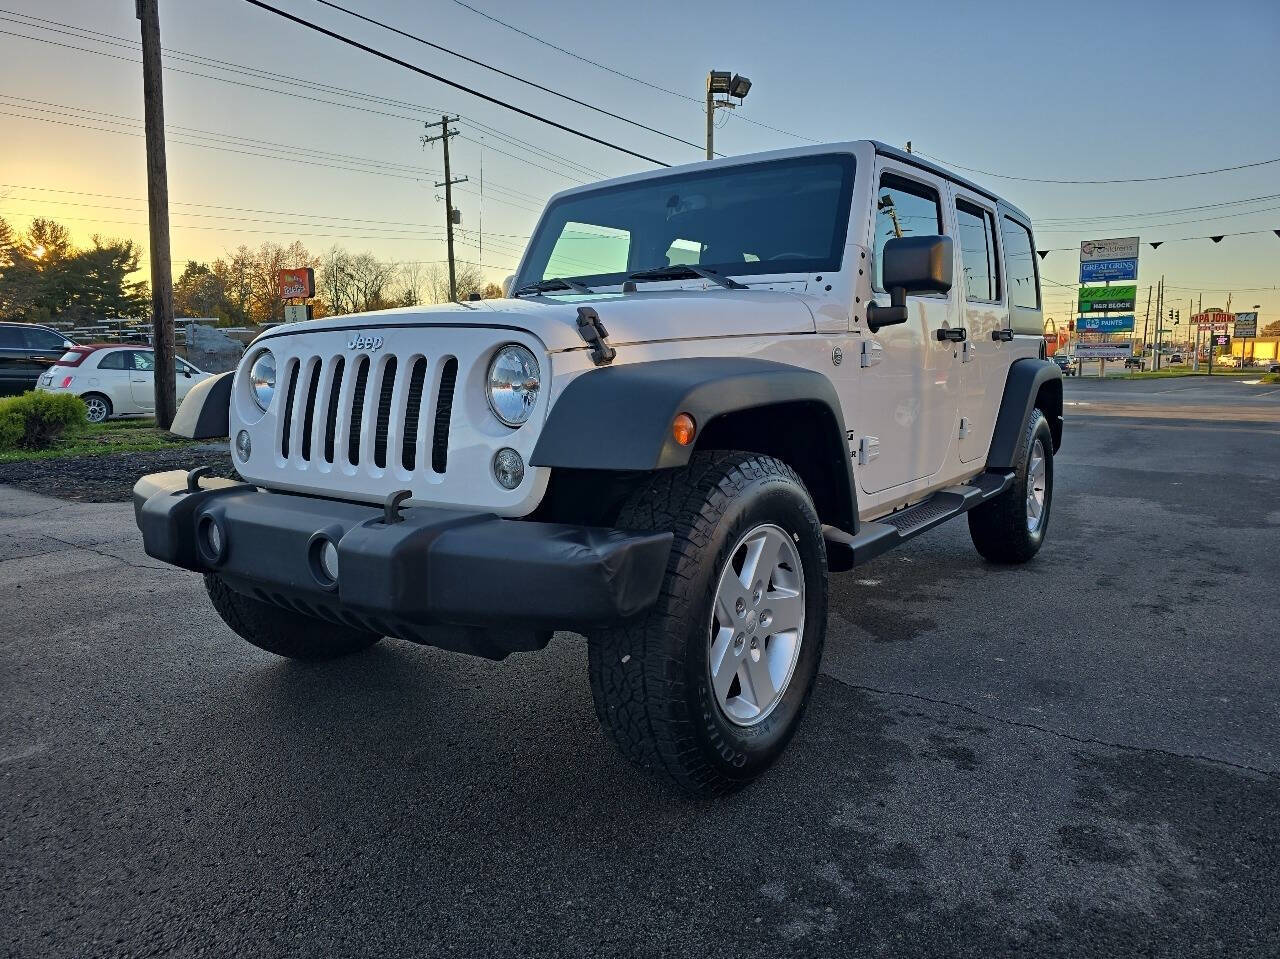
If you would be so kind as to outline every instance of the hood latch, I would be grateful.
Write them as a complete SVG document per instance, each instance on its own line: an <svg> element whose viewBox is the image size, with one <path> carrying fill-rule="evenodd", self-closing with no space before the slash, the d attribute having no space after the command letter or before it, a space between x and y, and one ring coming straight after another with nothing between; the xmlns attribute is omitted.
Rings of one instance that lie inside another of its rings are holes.
<svg viewBox="0 0 1280 959"><path fill-rule="evenodd" d="M577 309L578 332L590 348L593 363L598 366L607 364L615 358L616 350L607 343L608 333L595 309L588 306L582 306Z"/></svg>

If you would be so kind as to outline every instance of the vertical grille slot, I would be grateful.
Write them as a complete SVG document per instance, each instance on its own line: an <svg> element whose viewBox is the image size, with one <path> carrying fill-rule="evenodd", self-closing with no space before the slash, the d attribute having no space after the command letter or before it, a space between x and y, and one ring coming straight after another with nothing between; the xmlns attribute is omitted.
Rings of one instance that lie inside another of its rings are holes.
<svg viewBox="0 0 1280 959"><path fill-rule="evenodd" d="M458 366L457 358L450 357L443 364L437 401L432 448L432 468L435 473L442 474L446 471L448 451L448 437Z"/></svg>
<svg viewBox="0 0 1280 959"><path fill-rule="evenodd" d="M398 365L396 357L392 356L388 359L384 368L380 384L379 399L376 413L373 455L375 466L381 469L386 467L387 443L392 397Z"/></svg>
<svg viewBox="0 0 1280 959"><path fill-rule="evenodd" d="M351 411L351 424L348 445L348 461L353 465L358 465L360 457L360 445L363 410L369 370L369 361L367 357L361 357L358 362Z"/></svg>
<svg viewBox="0 0 1280 959"><path fill-rule="evenodd" d="M417 435L421 410L423 389L427 367L426 358L419 357L414 363L411 371L407 394L405 420L402 441L402 466L412 472L416 466Z"/></svg>
<svg viewBox="0 0 1280 959"><path fill-rule="evenodd" d="M321 361L317 358L312 367L308 387L301 440L301 453L303 461L310 461L313 428L316 402L321 370Z"/></svg>
<svg viewBox="0 0 1280 959"><path fill-rule="evenodd" d="M293 411L299 368L298 361L290 362L287 374L288 384L283 412L283 423L281 445L281 455L287 459L289 455Z"/></svg>
<svg viewBox="0 0 1280 959"><path fill-rule="evenodd" d="M324 447L324 459L326 463L333 464L334 458L337 420L345 362L345 358L340 356L336 360L332 384L329 393L326 416L326 427Z"/></svg>

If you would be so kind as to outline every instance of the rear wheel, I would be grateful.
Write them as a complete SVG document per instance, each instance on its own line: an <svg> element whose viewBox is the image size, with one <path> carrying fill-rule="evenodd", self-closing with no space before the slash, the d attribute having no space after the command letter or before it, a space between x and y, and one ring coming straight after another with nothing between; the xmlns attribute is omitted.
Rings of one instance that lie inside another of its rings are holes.
<svg viewBox="0 0 1280 959"><path fill-rule="evenodd" d="M380 636L284 610L236 592L215 574L204 574L206 590L215 609L230 628L247 641L264 650L287 658L313 661L331 659L363 651L379 641Z"/></svg>
<svg viewBox="0 0 1280 959"><path fill-rule="evenodd" d="M696 453L687 468L660 472L626 503L616 524L621 528L676 531L660 597L652 608L630 623L592 635L589 647L591 686L599 720L626 758L696 795L715 795L743 786L764 772L783 752L803 717L817 673L825 633L827 582L825 546L812 500L796 474L778 459L749 453Z"/></svg>
<svg viewBox="0 0 1280 959"><path fill-rule="evenodd" d="M113 409L111 402L106 396L98 393L88 393L81 397L86 407L87 420L92 423L99 423L103 422L112 415Z"/></svg>
<svg viewBox="0 0 1280 959"><path fill-rule="evenodd" d="M983 557L994 563L1016 564L1028 561L1039 551L1047 531L1053 497L1053 443L1049 426L1042 412L1036 408L1033 412L1017 461L1013 486L998 497L977 507L968 513L969 528L974 545Z"/></svg>

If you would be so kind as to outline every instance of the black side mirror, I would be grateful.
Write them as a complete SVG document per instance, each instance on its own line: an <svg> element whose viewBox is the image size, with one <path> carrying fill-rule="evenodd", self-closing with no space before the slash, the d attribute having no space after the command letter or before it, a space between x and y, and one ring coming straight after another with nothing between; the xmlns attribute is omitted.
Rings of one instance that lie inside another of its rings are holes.
<svg viewBox="0 0 1280 959"><path fill-rule="evenodd" d="M868 325L872 333L885 326L903 323L908 319L906 296L910 294L950 292L953 280L953 247L951 237L933 235L929 236L895 238L886 242L882 255L882 275L885 288L890 291L891 305L886 307L873 303L868 305Z"/></svg>

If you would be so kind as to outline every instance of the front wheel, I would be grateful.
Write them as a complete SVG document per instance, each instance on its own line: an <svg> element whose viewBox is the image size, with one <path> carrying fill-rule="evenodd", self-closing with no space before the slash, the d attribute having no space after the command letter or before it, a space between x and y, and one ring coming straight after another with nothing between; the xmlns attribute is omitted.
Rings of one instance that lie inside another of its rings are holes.
<svg viewBox="0 0 1280 959"><path fill-rule="evenodd" d="M983 557L994 563L1015 564L1027 562L1039 551L1047 531L1052 503L1054 471L1052 435L1047 421L1040 409L1034 409L1019 452L1013 485L998 497L968 512L969 528L974 545Z"/></svg>
<svg viewBox="0 0 1280 959"><path fill-rule="evenodd" d="M630 623L592 635L589 646L591 685L598 718L625 757L695 795L715 795L741 787L759 776L781 755L801 721L816 678L825 634L827 595L826 553L820 525L809 494L796 474L781 461L754 453L696 453L687 468L660 472L625 504L616 524L624 529L676 531L660 596L652 608Z"/></svg>

